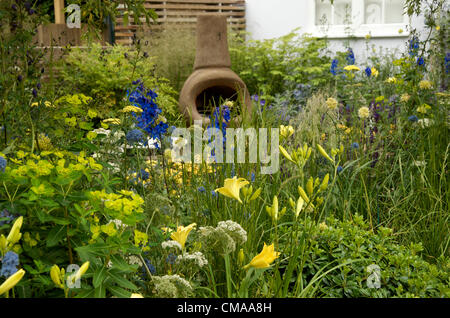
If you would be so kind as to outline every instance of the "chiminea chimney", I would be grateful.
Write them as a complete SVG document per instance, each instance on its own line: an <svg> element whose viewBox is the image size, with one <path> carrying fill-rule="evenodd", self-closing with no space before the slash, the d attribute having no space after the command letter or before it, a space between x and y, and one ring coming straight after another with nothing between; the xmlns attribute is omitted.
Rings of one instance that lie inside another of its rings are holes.
<svg viewBox="0 0 450 318"><path fill-rule="evenodd" d="M211 111L207 106L220 106L219 102L226 99L236 101L245 108L245 113L250 113L252 105L248 91L245 84L236 73L230 69L231 63L228 47L227 36L227 22L225 16L211 14L207 15L199 16L197 22L197 44L194 71L187 79L180 93L179 107L189 126L195 120L202 120L202 124L209 124L210 120L208 117Z"/></svg>

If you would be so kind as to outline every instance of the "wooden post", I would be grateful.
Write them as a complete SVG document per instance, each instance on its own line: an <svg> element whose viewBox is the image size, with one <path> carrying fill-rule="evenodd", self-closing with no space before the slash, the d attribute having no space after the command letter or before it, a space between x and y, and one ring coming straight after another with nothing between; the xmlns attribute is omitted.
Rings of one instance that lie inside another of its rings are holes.
<svg viewBox="0 0 450 318"><path fill-rule="evenodd" d="M54 0L54 5L55 19L55 23L58 24L65 24L64 13L64 0Z"/></svg>

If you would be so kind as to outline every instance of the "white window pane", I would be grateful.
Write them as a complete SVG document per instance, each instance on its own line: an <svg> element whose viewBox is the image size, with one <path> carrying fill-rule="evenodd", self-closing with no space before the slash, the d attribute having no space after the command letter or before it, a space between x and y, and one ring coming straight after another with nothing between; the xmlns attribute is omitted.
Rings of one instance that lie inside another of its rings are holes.
<svg viewBox="0 0 450 318"><path fill-rule="evenodd" d="M331 5L329 1L330 0L316 0L316 11L315 24L318 25L330 24L332 23L331 16Z"/></svg>
<svg viewBox="0 0 450 318"><path fill-rule="evenodd" d="M350 24L352 23L352 15L351 17L352 9L352 5L351 0L335 0L334 3L334 19L333 24L337 25Z"/></svg>
<svg viewBox="0 0 450 318"><path fill-rule="evenodd" d="M385 0L385 23L402 23L403 21L403 11L404 1L402 0Z"/></svg>

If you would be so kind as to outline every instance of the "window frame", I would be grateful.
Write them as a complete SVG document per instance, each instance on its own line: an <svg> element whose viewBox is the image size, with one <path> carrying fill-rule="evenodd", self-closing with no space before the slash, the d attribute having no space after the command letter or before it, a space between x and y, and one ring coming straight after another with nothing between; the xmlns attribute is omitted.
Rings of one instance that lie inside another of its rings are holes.
<svg viewBox="0 0 450 318"><path fill-rule="evenodd" d="M338 38L345 38L350 37L363 38L369 35L374 38L381 37L405 37L409 36L409 27L410 19L407 15L403 14L403 21L400 23L364 24L364 17L365 3L361 0L351 0L351 24L336 25L330 24L320 25L316 24L316 8L317 0L309 0L312 2L310 16L313 17L312 35L317 37ZM324 0L324 3L328 3L331 7L332 18L334 18L334 4L329 3L329 0ZM384 8L386 0L382 0L382 16L385 16ZM399 29L403 29L403 33L399 33Z"/></svg>

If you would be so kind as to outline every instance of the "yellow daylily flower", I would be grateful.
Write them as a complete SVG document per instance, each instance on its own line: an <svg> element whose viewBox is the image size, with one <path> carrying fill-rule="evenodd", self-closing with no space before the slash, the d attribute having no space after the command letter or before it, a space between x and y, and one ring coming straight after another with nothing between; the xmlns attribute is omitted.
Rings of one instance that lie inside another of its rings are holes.
<svg viewBox="0 0 450 318"><path fill-rule="evenodd" d="M244 178L238 178L235 176L232 178L226 178L224 182L224 187L219 188L214 191L218 192L228 197L233 198L242 203L242 202L239 195L240 189L250 183Z"/></svg>
<svg viewBox="0 0 450 318"><path fill-rule="evenodd" d="M4 283L0 285L0 295L4 294L5 293L15 286L23 277L25 273L26 272L22 269L20 269L14 274L9 277Z"/></svg>
<svg viewBox="0 0 450 318"><path fill-rule="evenodd" d="M264 245L263 249L260 254L257 255L252 259L250 263L243 267L246 269L250 267L259 268L265 268L270 267L270 265L275 259L279 257L280 253L281 252L275 252L274 249L274 244L272 244L268 246L264 243Z"/></svg>
<svg viewBox="0 0 450 318"><path fill-rule="evenodd" d="M144 298L141 294L137 293L132 293L130 297L131 298Z"/></svg>
<svg viewBox="0 0 450 318"><path fill-rule="evenodd" d="M360 68L355 65L348 65L344 67L344 70L349 71L360 71Z"/></svg>
<svg viewBox="0 0 450 318"><path fill-rule="evenodd" d="M196 223L193 223L185 227L183 226L179 226L177 229L177 231L172 233L170 237L172 239L178 242L182 247L182 249L184 249L187 238L190 232L196 225Z"/></svg>

